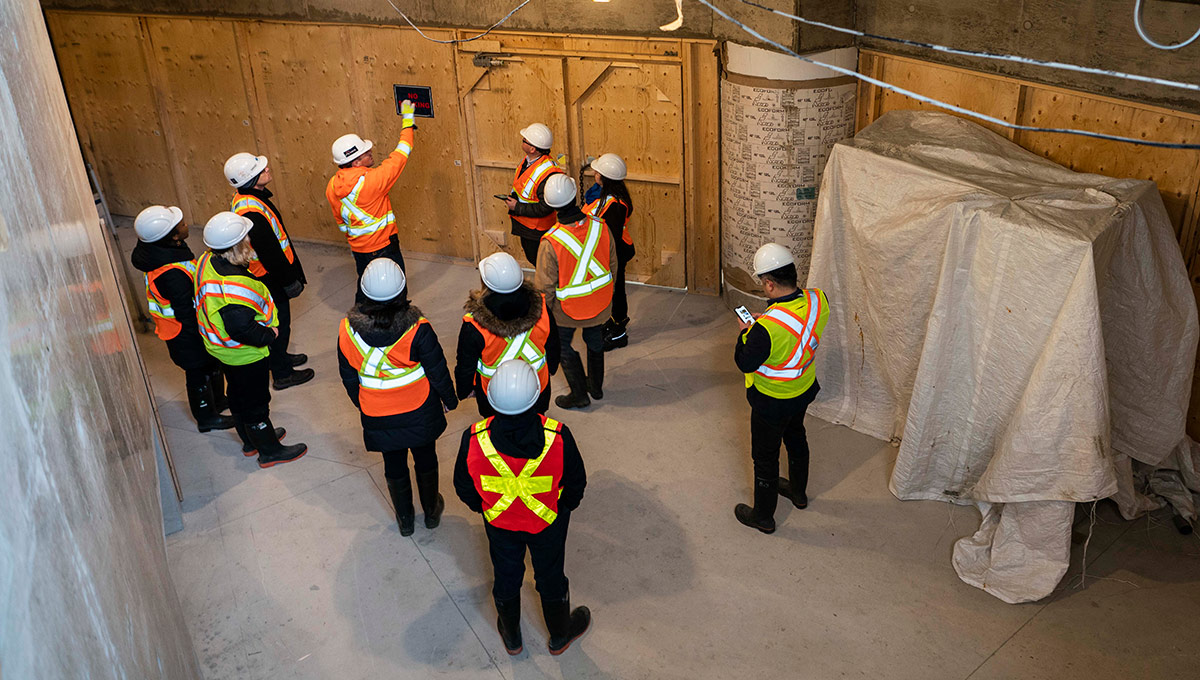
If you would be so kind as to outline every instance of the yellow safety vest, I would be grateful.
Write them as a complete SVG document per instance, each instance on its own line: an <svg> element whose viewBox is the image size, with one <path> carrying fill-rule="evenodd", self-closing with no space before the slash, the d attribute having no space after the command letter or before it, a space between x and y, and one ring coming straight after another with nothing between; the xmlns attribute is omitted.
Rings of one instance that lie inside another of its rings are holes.
<svg viewBox="0 0 1200 680"><path fill-rule="evenodd" d="M771 349L768 359L755 372L746 374L746 387L754 386L759 392L775 398L786 399L800 396L811 387L815 379L815 372L811 366L828 316L828 303L824 293L818 289L805 289L797 299L770 305L767 311L756 320L770 335Z"/></svg>

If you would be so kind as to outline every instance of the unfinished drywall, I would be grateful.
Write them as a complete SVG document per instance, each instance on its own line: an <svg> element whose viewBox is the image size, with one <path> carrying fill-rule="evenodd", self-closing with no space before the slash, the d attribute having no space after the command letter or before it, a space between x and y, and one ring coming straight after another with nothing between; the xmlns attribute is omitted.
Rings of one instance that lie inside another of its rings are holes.
<svg viewBox="0 0 1200 680"><path fill-rule="evenodd" d="M41 13L35 0L11 0L0 5L0 126L9 142L0 158L0 438L0 673L10 679L141 678L199 679L199 669L167 569L151 421L151 403L116 278L107 251Z"/></svg>

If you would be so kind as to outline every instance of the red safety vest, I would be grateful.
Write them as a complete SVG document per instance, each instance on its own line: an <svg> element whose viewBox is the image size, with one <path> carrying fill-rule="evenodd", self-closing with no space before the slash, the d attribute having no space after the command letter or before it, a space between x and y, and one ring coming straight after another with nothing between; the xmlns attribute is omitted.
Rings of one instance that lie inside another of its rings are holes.
<svg viewBox="0 0 1200 680"><path fill-rule="evenodd" d="M512 189L519 203L534 204L539 203L538 190L549 177L562 171L550 156L545 155L531 164L523 172L519 165L514 178ZM557 222L554 212L544 217L537 218L512 215L512 218L522 225L535 230L544 232L552 228Z"/></svg>
<svg viewBox="0 0 1200 680"><path fill-rule="evenodd" d="M267 204L256 197L235 192L231 201L232 211L240 215L244 215L250 212L257 212L266 217L283 252L289 263L295 263L295 255L289 239L279 218ZM261 278L266 275L267 271L256 256L251 261L248 265L249 272L256 277Z"/></svg>
<svg viewBox="0 0 1200 680"><path fill-rule="evenodd" d="M622 241L628 245L634 245L628 227L632 214L632 210L629 205L611 195L607 195L602 198L599 198L586 205L583 210L584 213L603 219L605 212L615 203L624 206L626 210L626 215L624 223L622 226Z"/></svg>
<svg viewBox="0 0 1200 680"><path fill-rule="evenodd" d="M429 322L423 316L390 346L385 348L374 347L366 343L350 325L347 318L340 324L339 349L359 375L359 405L363 414L374 417L381 417L411 412L420 407L430 394L430 387L421 363L411 360L412 343L420 326Z"/></svg>
<svg viewBox="0 0 1200 680"><path fill-rule="evenodd" d="M465 314L462 321L471 323L483 338L485 346L476 367L484 395L491 378L502 362L519 358L524 360L537 370L542 390L549 385L549 371L545 358L545 349L550 330L550 319L544 296L540 295L542 315L532 328L515 336L507 337L496 335L478 322L472 313Z"/></svg>
<svg viewBox="0 0 1200 680"><path fill-rule="evenodd" d="M558 267L558 280L555 293L563 312L573 319L582 320L593 319L611 304L613 294L612 275L609 269L609 259L611 236L609 229L600 219L586 215L583 220L569 225L559 224L542 238L550 241L556 255Z"/></svg>
<svg viewBox="0 0 1200 680"><path fill-rule="evenodd" d="M195 270L195 260L191 261L171 263L155 269L145 275L148 310L155 323L155 333L161 340L168 341L177 337L181 331L182 326L176 319L176 314L169 300L157 290L157 278L168 271L178 269L186 274L190 283L194 288Z"/></svg>
<svg viewBox="0 0 1200 680"><path fill-rule="evenodd" d="M467 468L477 490L483 500L483 513L486 521L494 527L515 531L539 533L555 521L561 492L561 480L563 472L563 447L560 423L541 414L544 432L544 443L541 455L534 459L514 458L497 451L491 441L489 430L492 417L479 422L473 426L467 457Z"/></svg>

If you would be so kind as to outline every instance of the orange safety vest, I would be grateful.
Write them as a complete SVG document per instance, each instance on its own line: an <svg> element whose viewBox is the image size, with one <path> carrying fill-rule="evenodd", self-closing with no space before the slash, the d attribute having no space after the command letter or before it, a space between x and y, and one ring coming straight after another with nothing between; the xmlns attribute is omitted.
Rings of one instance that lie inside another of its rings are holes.
<svg viewBox="0 0 1200 680"><path fill-rule="evenodd" d="M538 191L547 178L555 174L563 172L549 155L545 155L532 163L523 172L521 166L517 167L512 187L513 192L520 203L535 204L539 202ZM554 212L546 216L539 218L512 215L511 217L519 223L531 229L544 232L552 228L557 222Z"/></svg>
<svg viewBox="0 0 1200 680"><path fill-rule="evenodd" d="M583 210L584 213L603 219L604 213L615 203L622 205L626 208L626 215L624 223L622 226L622 241L628 245L633 245L633 243L629 229L627 228L632 214L632 209L624 202L610 195L599 198L586 205Z"/></svg>
<svg viewBox="0 0 1200 680"><path fill-rule="evenodd" d="M195 260L171 263L155 269L145 275L148 310L155 323L155 333L161 340L170 341L178 336L182 328L181 324L177 321L175 312L169 300L157 290L157 278L168 271L178 269L186 274L193 287L195 278Z"/></svg>
<svg viewBox="0 0 1200 680"><path fill-rule="evenodd" d="M411 359L412 343L420 326L429 322L422 316L392 345L385 348L375 347L367 344L345 318L341 324L339 336L339 348L350 364L358 372L360 388L359 402L362 413L367 416L382 417L411 412L420 407L430 395L430 386L421 363Z"/></svg>
<svg viewBox="0 0 1200 680"><path fill-rule="evenodd" d="M235 192L231 201L232 211L240 215L244 215L250 212L257 212L266 217L283 252L289 263L295 263L295 256L289 239L278 217L265 202L256 197ZM256 255L248 265L249 272L256 277L261 278L266 275L267 271Z"/></svg>
<svg viewBox="0 0 1200 680"><path fill-rule="evenodd" d="M491 378L501 363L513 359L521 358L531 365L538 373L541 389L545 390L549 383L549 371L545 357L545 349L550 330L550 319L544 295L540 295L542 315L532 328L515 336L507 337L496 335L476 321L472 313L465 314L462 321L471 323L483 337L485 346L476 367L484 395Z"/></svg>
<svg viewBox="0 0 1200 680"><path fill-rule="evenodd" d="M413 148L414 138L413 127L403 128L397 145L390 155L375 168L355 167L339 169L326 186L326 198L337 221L339 230L346 235L352 252L371 253L387 246L391 237L397 234L396 222L389 193L402 173Z"/></svg>
<svg viewBox="0 0 1200 680"><path fill-rule="evenodd" d="M584 320L593 318L602 312L611 303L613 294L613 279L609 267L609 257L611 238L610 231L601 220L593 216L585 216L584 220L568 225L558 224L542 238L551 241L558 264L558 281L555 293L564 313L573 319Z"/></svg>
<svg viewBox="0 0 1200 680"><path fill-rule="evenodd" d="M535 459L514 458L497 451L491 441L489 430L492 417L479 422L473 426L467 457L467 469L482 500L485 520L494 527L537 534L556 521L563 469L563 444L560 423L541 414L544 434L544 443L541 455Z"/></svg>

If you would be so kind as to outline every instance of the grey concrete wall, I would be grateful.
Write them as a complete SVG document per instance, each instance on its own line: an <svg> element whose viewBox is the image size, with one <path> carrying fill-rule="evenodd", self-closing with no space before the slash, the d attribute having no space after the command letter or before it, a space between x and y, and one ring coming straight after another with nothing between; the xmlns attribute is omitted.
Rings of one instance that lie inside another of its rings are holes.
<svg viewBox="0 0 1200 680"><path fill-rule="evenodd" d="M5 142L0 150L0 443L0 675L14 679L199 678L198 666L168 574L150 423L150 398L137 362L136 351L94 206L38 0L4 0L0 10L0 125Z"/></svg>
<svg viewBox="0 0 1200 680"><path fill-rule="evenodd" d="M857 27L869 33L934 42L956 47L1005 53L1200 83L1200 43L1175 51L1160 51L1145 44L1135 33L1131 0L857 0ZM867 40L862 46L1075 89L1147 102L1187 111L1200 112L1200 96L1185 91L1108 78L986 60L939 55L927 51ZM1174 42L1188 37L1200 27L1200 5L1147 0L1143 23L1158 42Z"/></svg>

